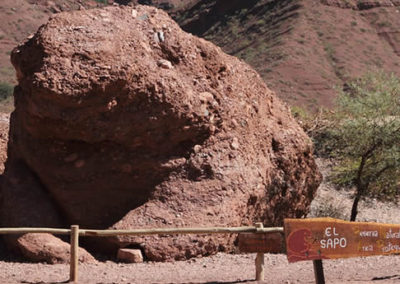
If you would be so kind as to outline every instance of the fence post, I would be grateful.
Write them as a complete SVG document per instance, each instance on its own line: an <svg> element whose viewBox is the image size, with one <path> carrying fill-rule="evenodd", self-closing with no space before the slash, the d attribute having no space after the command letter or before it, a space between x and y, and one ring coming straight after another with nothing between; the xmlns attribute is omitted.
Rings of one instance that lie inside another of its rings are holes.
<svg viewBox="0 0 400 284"><path fill-rule="evenodd" d="M256 281L264 281L264 253L258 252L256 256L255 262L256 268ZM257 228L263 228L263 224L261 223L256 223L255 226Z"/></svg>
<svg viewBox="0 0 400 284"><path fill-rule="evenodd" d="M70 277L69 281L72 282L77 282L78 280L78 261L79 257L78 253L79 245L79 226L77 225L72 225L71 227L70 242L71 246L70 247Z"/></svg>

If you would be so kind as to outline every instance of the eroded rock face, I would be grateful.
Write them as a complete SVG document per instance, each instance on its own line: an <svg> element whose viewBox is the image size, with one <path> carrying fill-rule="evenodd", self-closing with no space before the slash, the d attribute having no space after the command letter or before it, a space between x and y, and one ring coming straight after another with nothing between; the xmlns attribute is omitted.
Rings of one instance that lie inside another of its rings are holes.
<svg viewBox="0 0 400 284"><path fill-rule="evenodd" d="M2 226L40 226L65 227L73 223L88 228L113 228L117 229L189 226L229 226L250 225L259 220L266 225L281 225L284 217L301 217L306 213L321 178L312 156L311 142L291 116L287 107L269 90L255 71L239 60L225 54L213 44L183 32L165 12L145 6L130 7L112 7L58 14L41 27L35 36L13 51L12 61L17 71L19 84L15 91L16 108L11 118L10 140L2 193L1 218ZM107 247L115 253L121 247L141 249L148 260L183 259L198 255L208 255L220 250L231 250L235 236L190 236L122 237L96 240L95 249ZM32 216L21 212L35 212Z"/></svg>

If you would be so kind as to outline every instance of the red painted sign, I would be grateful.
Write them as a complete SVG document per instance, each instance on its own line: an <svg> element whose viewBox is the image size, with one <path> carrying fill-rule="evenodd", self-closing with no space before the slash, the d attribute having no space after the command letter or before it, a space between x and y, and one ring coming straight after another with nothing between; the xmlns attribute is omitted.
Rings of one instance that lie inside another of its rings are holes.
<svg viewBox="0 0 400 284"><path fill-rule="evenodd" d="M368 222L351 222L328 218L315 218L313 219L285 219L284 225L287 255L289 262L293 262L305 260L328 259L378 255L400 254L400 225L384 224Z"/></svg>

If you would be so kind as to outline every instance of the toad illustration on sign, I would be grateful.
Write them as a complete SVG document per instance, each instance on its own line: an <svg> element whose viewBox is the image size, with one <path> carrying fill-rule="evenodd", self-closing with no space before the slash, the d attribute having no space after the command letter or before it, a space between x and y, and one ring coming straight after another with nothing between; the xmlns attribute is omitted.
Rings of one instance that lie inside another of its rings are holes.
<svg viewBox="0 0 400 284"><path fill-rule="evenodd" d="M291 232L287 238L287 246L288 258L289 262L301 261L302 260L319 259L323 257L318 250L313 249L313 245L317 240L313 239L311 230L307 229L300 229L295 231Z"/></svg>

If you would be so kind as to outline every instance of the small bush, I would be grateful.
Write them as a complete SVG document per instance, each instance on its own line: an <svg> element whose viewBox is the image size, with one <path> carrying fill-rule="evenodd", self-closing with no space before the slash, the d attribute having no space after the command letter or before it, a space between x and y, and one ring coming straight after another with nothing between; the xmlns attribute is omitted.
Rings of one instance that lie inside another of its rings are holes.
<svg viewBox="0 0 400 284"><path fill-rule="evenodd" d="M387 27L391 27L392 26L390 22L386 21L382 22L381 22L377 24L379 28L380 26L380 28Z"/></svg>
<svg viewBox="0 0 400 284"><path fill-rule="evenodd" d="M348 217L345 213L346 211L346 207L339 201L329 197L323 197L318 200L318 202L314 202L310 208L310 212L308 217L329 217L339 219L344 219L342 220L348 219Z"/></svg>
<svg viewBox="0 0 400 284"><path fill-rule="evenodd" d="M12 96L14 87L10 84L5 82L0 82L0 99L1 101L5 100L10 97Z"/></svg>
<svg viewBox="0 0 400 284"><path fill-rule="evenodd" d="M332 116L332 112L324 109L320 109L317 113L310 112L303 108L294 105L291 109L292 114L298 123L312 140L314 145L314 150L317 155L321 157L331 157L332 149L334 145L326 142L331 140L330 136L332 135L330 129L332 123L330 116Z"/></svg>
<svg viewBox="0 0 400 284"><path fill-rule="evenodd" d="M292 106L291 108L291 112L294 117L295 118L296 118L299 123L299 124L303 124L303 121L311 119L310 116L311 116L309 112L305 109L299 106Z"/></svg>

